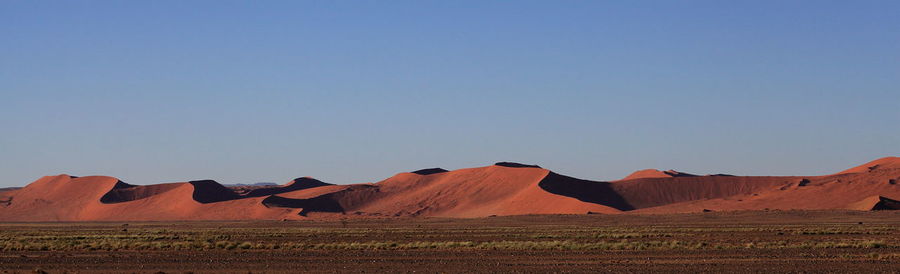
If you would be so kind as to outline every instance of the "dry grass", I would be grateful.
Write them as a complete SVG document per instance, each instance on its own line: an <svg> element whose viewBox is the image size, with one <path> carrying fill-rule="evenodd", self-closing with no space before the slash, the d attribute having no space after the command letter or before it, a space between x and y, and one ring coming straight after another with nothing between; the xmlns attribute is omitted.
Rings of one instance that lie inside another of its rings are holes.
<svg viewBox="0 0 900 274"><path fill-rule="evenodd" d="M245 272L265 269L271 273L362 271L382 272L401 269L419 272L551 272L567 269L577 272L633 272L637 269L653 272L666 272L675 269L690 273L769 272L775 269L785 272L900 272L900 227L896 221L900 215L890 212L861 213L857 212L755 212L749 213L643 216L530 216L475 219L407 219L331 221L253 222L177 222L131 223L127 227L120 223L0 223L0 265L12 272L26 273L38 268L54 273L81 272L88 268L101 272L116 273L143 265L142 272L182 273L199 269L215 272Z"/></svg>
<svg viewBox="0 0 900 274"><path fill-rule="evenodd" d="M874 226L838 229L829 227L791 227L739 228L623 227L575 228L568 227L448 229L441 230L406 228L402 229L378 228L355 229L349 228L211 229L144 229L132 228L133 232L104 230L87 230L77 231L30 229L11 230L0 232L0 251L120 250L269 250L278 249L301 250L411 250L415 249L530 250L634 250L767 249L896 248L900 246L897 239L888 235L898 232L892 228ZM757 240L747 241L732 237L736 233L757 237ZM778 241L764 240L774 236L786 238ZM849 236L867 236L860 239ZM365 239L384 239L375 241Z"/></svg>

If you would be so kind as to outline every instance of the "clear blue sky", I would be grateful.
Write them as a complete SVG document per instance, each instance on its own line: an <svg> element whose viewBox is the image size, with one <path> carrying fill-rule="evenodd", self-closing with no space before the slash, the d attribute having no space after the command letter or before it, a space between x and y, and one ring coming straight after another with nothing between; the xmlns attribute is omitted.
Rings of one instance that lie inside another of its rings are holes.
<svg viewBox="0 0 900 274"><path fill-rule="evenodd" d="M1 1L0 11L0 186L19 186L49 174L109 175L137 185L211 178L223 183L284 182L299 176L313 176L332 183L356 183L381 180L398 172L438 166L450 169L488 165L500 160L534 163L567 175L596 180L616 179L640 168L676 169L696 173L729 173L743 175L809 175L830 173L883 156L900 154L900 1Z"/></svg>

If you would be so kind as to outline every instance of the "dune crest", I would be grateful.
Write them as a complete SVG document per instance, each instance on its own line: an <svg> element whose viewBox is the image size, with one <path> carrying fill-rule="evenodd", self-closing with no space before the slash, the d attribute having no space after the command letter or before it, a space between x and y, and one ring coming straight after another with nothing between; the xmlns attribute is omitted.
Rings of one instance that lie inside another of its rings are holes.
<svg viewBox="0 0 900 274"><path fill-rule="evenodd" d="M892 169L896 169L900 168L900 157L885 157L867 163L862 165L845 170L836 174L846 174L859 173L870 172L878 170Z"/></svg>
<svg viewBox="0 0 900 274"><path fill-rule="evenodd" d="M692 177L697 175L670 170L662 171L655 169L646 169L642 170L639 170L632 173L619 181L624 181L637 179L652 178L661 178L684 177Z"/></svg>

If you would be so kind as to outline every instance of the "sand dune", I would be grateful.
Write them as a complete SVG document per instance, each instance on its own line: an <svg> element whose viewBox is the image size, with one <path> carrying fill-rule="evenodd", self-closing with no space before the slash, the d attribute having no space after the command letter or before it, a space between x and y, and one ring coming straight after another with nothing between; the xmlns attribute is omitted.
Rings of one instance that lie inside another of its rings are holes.
<svg viewBox="0 0 900 274"><path fill-rule="evenodd" d="M838 173L837 174L861 173L887 169L895 169L900 168L900 157L884 157L853 168L848 169Z"/></svg>
<svg viewBox="0 0 900 274"><path fill-rule="evenodd" d="M331 185L327 183L320 181L310 177L304 177L295 179L288 183L280 186L274 187L253 189L242 196L249 197L256 197L273 195L283 193L296 191L305 189L314 188Z"/></svg>
<svg viewBox="0 0 900 274"><path fill-rule="evenodd" d="M0 192L0 221L99 221L122 220L208 220L405 217L483 217L497 215L547 214L657 214L712 211L795 209L886 210L900 209L900 184L900 157L887 157L831 175L819 176L700 176L675 171L641 170L621 180L611 182L589 181L558 174L535 165L503 162L491 166L453 170L433 168L401 173L376 183L345 185L333 185L307 177L295 179L283 185L238 190L226 187L212 180L204 180L140 186L128 184L112 177L100 176L75 177L67 175L45 176L23 188Z"/></svg>
<svg viewBox="0 0 900 274"><path fill-rule="evenodd" d="M686 173L680 172L673 170L662 171L654 169L644 169L632 173L619 181L624 181L637 179L654 178L661 178L684 177L692 177L697 175Z"/></svg>
<svg viewBox="0 0 900 274"><path fill-rule="evenodd" d="M220 220L255 219L275 219L293 217L296 210L282 209L270 209L262 205L261 198L236 199L237 195L214 181L198 181L145 186L135 186L124 183L113 177L99 176L92 176L77 178L66 175L44 177L25 187L9 194L14 200L0 211L0 220L7 221L87 221L110 220Z"/></svg>

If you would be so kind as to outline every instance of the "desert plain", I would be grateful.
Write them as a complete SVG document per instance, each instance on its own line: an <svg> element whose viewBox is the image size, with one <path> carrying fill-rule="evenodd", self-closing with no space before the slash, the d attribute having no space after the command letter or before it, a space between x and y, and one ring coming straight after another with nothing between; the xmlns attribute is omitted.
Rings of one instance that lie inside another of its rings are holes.
<svg viewBox="0 0 900 274"><path fill-rule="evenodd" d="M155 222L4 223L0 235L0 265L6 273L64 273L284 273L307 272L610 272L700 273L759 272L897 273L900 269L900 214L893 211L789 211L773 210L652 215L534 215L478 218L406 218L275 221Z"/></svg>

